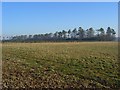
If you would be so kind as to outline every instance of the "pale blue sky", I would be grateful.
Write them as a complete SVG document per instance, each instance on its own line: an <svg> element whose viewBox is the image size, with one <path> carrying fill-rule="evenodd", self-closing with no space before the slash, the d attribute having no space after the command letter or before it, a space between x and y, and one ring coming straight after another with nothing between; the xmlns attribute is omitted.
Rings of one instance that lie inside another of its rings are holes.
<svg viewBox="0 0 120 90"><path fill-rule="evenodd" d="M2 34L2 3L0 1L0 37Z"/></svg>
<svg viewBox="0 0 120 90"><path fill-rule="evenodd" d="M119 2L119 0L2 0L2 2Z"/></svg>
<svg viewBox="0 0 120 90"><path fill-rule="evenodd" d="M86 3L81 2L77 3L79 2L72 3L74 2L55 2L35 2L37 3L31 2L32 3L28 2L17 2L19 3L11 2L6 2L2 3L2 13L3 35L14 35L29 34L46 33L64 30L73 29L76 27L77 28L81 26L82 27L85 29L92 27L95 29L101 28L102 27L105 29L109 26L113 28L117 31L118 27L118 3L116 2L102 2L104 3L98 2L84 2Z"/></svg>

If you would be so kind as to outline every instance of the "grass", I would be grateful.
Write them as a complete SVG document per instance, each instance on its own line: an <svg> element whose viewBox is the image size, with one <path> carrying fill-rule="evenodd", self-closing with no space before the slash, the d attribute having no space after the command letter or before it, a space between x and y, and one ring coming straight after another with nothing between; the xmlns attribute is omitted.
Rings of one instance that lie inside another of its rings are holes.
<svg viewBox="0 0 120 90"><path fill-rule="evenodd" d="M116 42L69 42L67 43L3 43L2 48L2 52L3 58L2 56L3 68L3 87L6 88L25 88L29 87L36 88L71 88L69 87L78 88L119 88L120 86L120 78L118 70L119 66L118 65L118 43Z"/></svg>

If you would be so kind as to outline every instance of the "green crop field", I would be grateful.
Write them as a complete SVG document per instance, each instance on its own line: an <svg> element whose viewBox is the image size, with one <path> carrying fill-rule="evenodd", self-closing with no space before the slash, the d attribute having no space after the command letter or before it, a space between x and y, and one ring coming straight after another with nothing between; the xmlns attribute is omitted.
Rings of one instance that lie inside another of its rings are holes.
<svg viewBox="0 0 120 90"><path fill-rule="evenodd" d="M47 42L49 43L3 43L2 46L2 57L3 83L3 87L6 88L58 88L88 88L119 88L120 86L120 78L118 70L119 66L118 65L118 43L116 42L79 42L55 43L51 43Z"/></svg>

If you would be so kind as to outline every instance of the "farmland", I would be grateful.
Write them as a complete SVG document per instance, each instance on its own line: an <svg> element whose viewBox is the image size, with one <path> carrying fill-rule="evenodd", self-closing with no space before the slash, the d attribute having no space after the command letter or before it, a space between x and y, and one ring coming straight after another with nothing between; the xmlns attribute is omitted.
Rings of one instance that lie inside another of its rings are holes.
<svg viewBox="0 0 120 90"><path fill-rule="evenodd" d="M118 46L117 42L70 42L64 43L66 42L53 43L47 42L49 43L3 43L2 46L2 58L3 68L2 66L3 72L3 87L6 88L58 88L108 88L116 88L120 87L120 78L118 75L118 70L119 66L118 65Z"/></svg>

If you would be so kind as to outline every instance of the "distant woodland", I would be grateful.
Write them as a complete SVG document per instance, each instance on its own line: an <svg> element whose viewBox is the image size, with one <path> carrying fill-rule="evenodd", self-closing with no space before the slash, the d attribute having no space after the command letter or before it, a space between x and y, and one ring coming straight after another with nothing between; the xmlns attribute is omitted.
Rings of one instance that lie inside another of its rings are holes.
<svg viewBox="0 0 120 90"><path fill-rule="evenodd" d="M85 30L81 27L77 28L79 29L75 28L72 31L71 29L67 30L57 31L54 33L37 34L31 35L23 35L7 37L8 38L2 37L3 38L2 41L5 42L5 41L10 42L44 42L49 41L53 42L68 41L114 41L116 36L116 33L114 29L109 27L106 30L102 28L96 30L95 31L92 27L86 30Z"/></svg>

